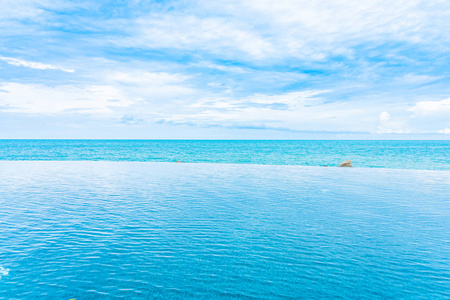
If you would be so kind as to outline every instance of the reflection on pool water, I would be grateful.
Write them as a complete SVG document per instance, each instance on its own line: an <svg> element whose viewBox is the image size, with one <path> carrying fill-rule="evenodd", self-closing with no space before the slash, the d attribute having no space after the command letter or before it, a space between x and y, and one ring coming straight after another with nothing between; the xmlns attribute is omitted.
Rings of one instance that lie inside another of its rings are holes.
<svg viewBox="0 0 450 300"><path fill-rule="evenodd" d="M408 298L439 299L450 297L450 171L430 171L282 166L119 162L72 162L0 161L0 299L152 299L281 299L304 298Z"/></svg>

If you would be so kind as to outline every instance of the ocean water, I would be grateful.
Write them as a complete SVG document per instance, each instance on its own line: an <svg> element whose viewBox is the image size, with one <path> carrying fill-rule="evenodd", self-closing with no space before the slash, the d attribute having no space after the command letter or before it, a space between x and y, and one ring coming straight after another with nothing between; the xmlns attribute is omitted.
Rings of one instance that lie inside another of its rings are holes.
<svg viewBox="0 0 450 300"><path fill-rule="evenodd" d="M450 172L382 169L219 164L177 164L173 163L85 161L81 162L41 161L1 161L0 169L0 299L300 299L450 299Z"/></svg>
<svg viewBox="0 0 450 300"><path fill-rule="evenodd" d="M450 140L444 141L317 141L313 140L297 141L279 141L203 140L0 140L0 160L86 160L173 162L178 161L194 163L266 164L271 165L338 166L343 160L352 160L354 167L431 170L450 170Z"/></svg>

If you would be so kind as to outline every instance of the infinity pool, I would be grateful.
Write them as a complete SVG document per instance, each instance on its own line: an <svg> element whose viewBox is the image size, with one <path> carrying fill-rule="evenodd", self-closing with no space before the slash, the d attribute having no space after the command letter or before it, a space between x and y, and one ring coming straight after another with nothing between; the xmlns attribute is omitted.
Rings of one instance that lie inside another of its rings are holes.
<svg viewBox="0 0 450 300"><path fill-rule="evenodd" d="M111 162L1 161L0 166L0 299L257 299L340 298L366 299L407 298L437 299L450 298L450 172L377 169L252 165L188 164L136 162Z"/></svg>

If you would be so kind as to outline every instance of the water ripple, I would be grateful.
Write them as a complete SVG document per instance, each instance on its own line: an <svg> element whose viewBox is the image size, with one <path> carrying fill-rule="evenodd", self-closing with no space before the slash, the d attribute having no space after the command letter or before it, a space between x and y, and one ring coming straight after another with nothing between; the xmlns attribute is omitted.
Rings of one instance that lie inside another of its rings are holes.
<svg viewBox="0 0 450 300"><path fill-rule="evenodd" d="M87 162L0 162L0 267L0 299L257 299L336 298L380 299L391 298L449 298L450 272L450 199L449 192L450 172L361 169L350 170L280 166L249 166L193 164Z"/></svg>

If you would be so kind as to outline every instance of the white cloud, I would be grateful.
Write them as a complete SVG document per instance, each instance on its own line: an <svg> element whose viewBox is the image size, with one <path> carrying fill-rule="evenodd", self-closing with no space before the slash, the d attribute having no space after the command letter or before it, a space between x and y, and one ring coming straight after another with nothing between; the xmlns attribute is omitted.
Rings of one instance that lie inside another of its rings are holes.
<svg viewBox="0 0 450 300"><path fill-rule="evenodd" d="M385 112L380 113L379 117L379 121L384 123L389 121L390 119L390 114L388 112L384 111Z"/></svg>
<svg viewBox="0 0 450 300"><path fill-rule="evenodd" d="M39 8L39 4L43 2L42 0L17 0L13 1L7 0L0 0L0 5L2 8L0 11L0 16L2 20L9 19L35 18L36 17L44 11Z"/></svg>
<svg viewBox="0 0 450 300"><path fill-rule="evenodd" d="M127 107L134 102L129 99L119 90L112 86L102 86L96 85L79 87L66 85L54 87L32 84L6 83L0 86L0 109L8 112L12 112L34 114L52 114L76 112L81 113L110 113L114 107Z"/></svg>
<svg viewBox="0 0 450 300"><path fill-rule="evenodd" d="M129 28L131 37L116 41L119 45L131 47L184 49L195 50L199 49L217 54L222 54L225 49L230 49L234 52L258 59L264 58L275 50L272 44L253 30L242 28L241 24L236 24L226 18L215 17L211 18L202 18L191 15L168 14L158 15L153 14L143 18L139 19Z"/></svg>
<svg viewBox="0 0 450 300"><path fill-rule="evenodd" d="M245 70L244 68L233 66L229 66L217 64L205 61L202 62L193 64L191 65L193 66L203 68L215 69L218 70L226 72L235 73L248 73L248 70Z"/></svg>
<svg viewBox="0 0 450 300"><path fill-rule="evenodd" d="M438 101L422 101L418 102L412 107L407 110L413 112L415 117L446 117L450 122L450 98Z"/></svg>
<svg viewBox="0 0 450 300"><path fill-rule="evenodd" d="M226 97L220 98L205 98L198 101L190 106L194 108L227 108L237 110L250 107L261 107L260 103L267 106L265 107L280 105L284 105L286 109L292 110L309 102L317 102L317 99L313 97L328 91L320 91L312 90L310 91L293 92L275 95L257 94L242 98L230 98Z"/></svg>
<svg viewBox="0 0 450 300"><path fill-rule="evenodd" d="M353 47L367 43L377 44L394 41L421 44L427 47L436 43L444 51L449 48L443 42L450 42L450 32L440 29L448 27L450 14L449 5L444 1L402 0L397 1L377 0L369 1L347 0L304 1L294 0L282 0L278 1L268 0L221 0L211 1L190 2L186 7L176 6L175 10L158 14L152 13L138 19L126 28L129 38L115 40L120 45L145 48L169 48L204 51L229 57L250 60L298 58L303 59L322 60L331 55L355 56Z"/></svg>
<svg viewBox="0 0 450 300"><path fill-rule="evenodd" d="M444 128L443 130L439 130L438 133L446 134L450 134L450 128Z"/></svg>
<svg viewBox="0 0 450 300"><path fill-rule="evenodd" d="M0 11L0 21L15 19L31 19L34 21L42 21L43 15L50 14L51 10L57 10L61 11L78 7L78 8L82 7L86 8L90 5L87 3L77 1L55 0L13 0L15 1L7 0L0 0L0 7L2 8Z"/></svg>
<svg viewBox="0 0 450 300"><path fill-rule="evenodd" d="M400 105L390 107L395 110L393 116L385 110L379 114L378 121L377 133L419 133L424 134L447 133L448 129L446 127L450 126L450 109L447 108L447 101L425 101L419 102L411 108Z"/></svg>
<svg viewBox="0 0 450 300"><path fill-rule="evenodd" d="M185 82L189 77L174 73L154 73L136 70L129 71L118 71L94 74L98 77L94 84L86 85L72 85L68 84L55 86L49 86L41 84L28 84L9 82L0 84L0 110L17 113L38 114L57 114L73 112L77 113L100 114L112 114L125 109L134 110L141 114L152 114L171 110L178 107L197 91L187 86Z"/></svg>
<svg viewBox="0 0 450 300"><path fill-rule="evenodd" d="M447 57L438 53L448 53L450 42L450 6L448 1L407 0L389 1L328 0L318 1L296 0L247 0L177 1L141 6L149 9L138 10L139 1L130 2L111 13L104 13L108 9L96 9L105 4L97 1L79 2L56 0L0 0L0 34L6 40L2 60L11 65L42 70L75 71L65 67L79 64L69 82L60 82L60 72L32 79L30 74L11 82L0 83L0 110L38 114L58 114L70 112L119 115L124 124L141 124L151 116L179 124L188 123L204 126L269 126L299 130L394 132L444 132L449 128L450 100L432 101L437 93L444 94L447 80L444 68ZM28 57L44 57L49 64L13 58L29 51L33 54ZM67 62L61 62L62 53L68 53ZM1 80L12 80L6 71ZM71 15L73 6L84 5ZM86 6L92 6L91 13L86 14Z"/></svg>
<svg viewBox="0 0 450 300"><path fill-rule="evenodd" d="M379 122L378 129L377 133L408 133L411 131L410 130L406 128L406 125L404 121L398 121L391 120L391 116L388 112L384 111L379 115Z"/></svg>
<svg viewBox="0 0 450 300"><path fill-rule="evenodd" d="M6 62L11 65L17 66L21 66L34 69L45 70L49 69L54 70L58 70L66 72L72 73L75 71L74 70L46 64L41 63L37 62L27 61L14 58L6 57L0 57L0 60L2 60Z"/></svg>
<svg viewBox="0 0 450 300"><path fill-rule="evenodd" d="M131 98L140 99L145 110L152 111L160 111L166 109L172 109L173 102L177 102L176 106L185 105L193 96L197 96L198 91L187 83L190 77L182 74L161 72L148 72L140 70L128 70L124 71L110 71L98 75L103 78L103 82L119 89L126 95Z"/></svg>
<svg viewBox="0 0 450 300"><path fill-rule="evenodd" d="M426 84L440 79L443 77L436 76L413 74L410 73L397 78L395 79L401 84Z"/></svg>
<svg viewBox="0 0 450 300"><path fill-rule="evenodd" d="M306 41L300 38L307 38L307 42L314 44L314 40L319 40L319 43L331 43L335 44L339 41L355 43L384 39L388 40L392 39L405 41L418 42L432 39L437 35L442 38L450 39L450 34L441 30L437 30L436 24L448 24L449 11L443 9L448 8L448 3L443 1L405 0L394 1L382 0L365 1L351 0L336 0L314 1L283 0L279 1L265 0L250 0L242 2L242 6L250 8L251 11L258 12L260 17L265 17L269 19L269 24L289 29L284 36L299 46ZM248 11L240 8L242 15Z"/></svg>
<svg viewBox="0 0 450 300"><path fill-rule="evenodd" d="M211 97L202 99L181 111L176 111L162 115L163 120L177 124L196 124L202 126L220 126L266 128L283 128L287 130L338 131L371 131L374 120L370 118L370 111L361 106L356 106L349 103L326 103L325 98L321 95L328 91L321 91L311 90L285 93L276 95L260 94L240 98L232 97Z"/></svg>
<svg viewBox="0 0 450 300"><path fill-rule="evenodd" d="M148 72L137 70L130 71L116 71L112 72L108 71L104 78L108 81L113 81L119 83L131 84L142 85L144 84L149 85L161 85L178 84L183 82L190 78L188 76L174 73L156 72Z"/></svg>

